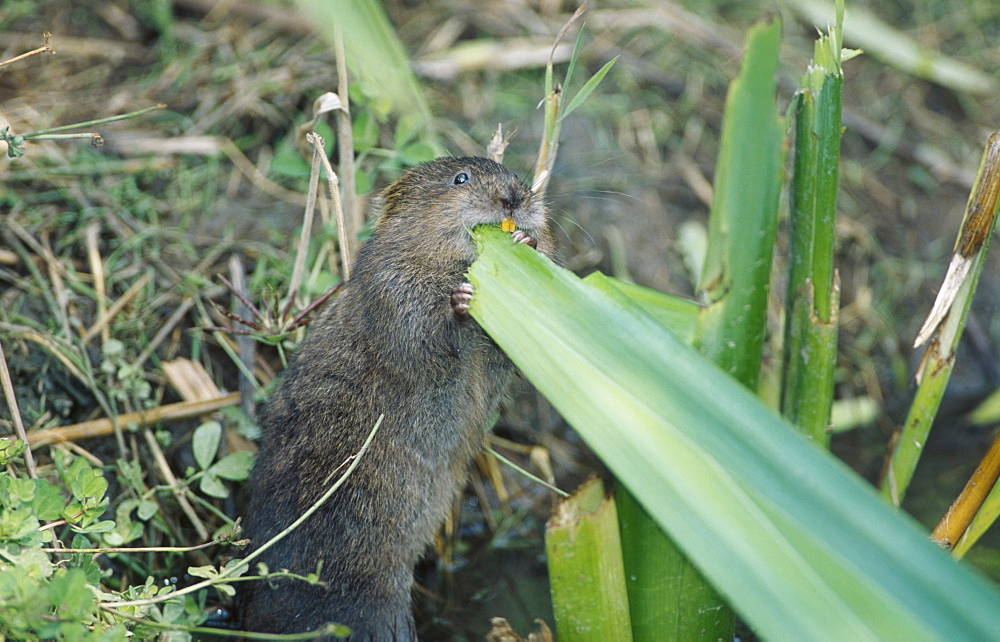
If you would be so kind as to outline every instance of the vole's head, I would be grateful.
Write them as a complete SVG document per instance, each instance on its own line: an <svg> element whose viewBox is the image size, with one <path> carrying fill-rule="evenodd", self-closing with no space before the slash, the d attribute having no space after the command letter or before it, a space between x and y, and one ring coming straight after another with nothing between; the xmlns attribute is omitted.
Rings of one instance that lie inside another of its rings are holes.
<svg viewBox="0 0 1000 642"><path fill-rule="evenodd" d="M546 251L548 247L545 208L541 200L508 169L499 163L480 157L440 158L420 165L407 172L381 194L375 206L383 212L378 227L392 228L392 234L419 234L446 244L457 243L461 252L471 254L473 250L470 232L477 224L499 224L506 218L512 219L516 228L540 238L539 250Z"/></svg>

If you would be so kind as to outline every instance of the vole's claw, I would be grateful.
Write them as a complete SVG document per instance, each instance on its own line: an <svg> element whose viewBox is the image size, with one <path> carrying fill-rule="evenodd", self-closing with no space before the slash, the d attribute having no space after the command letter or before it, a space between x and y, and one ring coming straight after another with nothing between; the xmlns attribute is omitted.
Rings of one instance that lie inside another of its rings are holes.
<svg viewBox="0 0 1000 642"><path fill-rule="evenodd" d="M516 230L510 234L515 243L528 245L533 248L537 249L537 240L521 230Z"/></svg>
<svg viewBox="0 0 1000 642"><path fill-rule="evenodd" d="M471 283L463 282L453 289L450 300L453 311L458 318L463 320L469 318L469 310L470 304L474 296L474 287Z"/></svg>

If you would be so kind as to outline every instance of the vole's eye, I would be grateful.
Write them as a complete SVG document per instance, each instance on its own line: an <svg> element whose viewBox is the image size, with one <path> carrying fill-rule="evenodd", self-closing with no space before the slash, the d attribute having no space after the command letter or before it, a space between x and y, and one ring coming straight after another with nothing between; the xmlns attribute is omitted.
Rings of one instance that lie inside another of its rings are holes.
<svg viewBox="0 0 1000 642"><path fill-rule="evenodd" d="M454 184L459 185L466 183L469 179L468 175L464 172L461 172L454 176Z"/></svg>

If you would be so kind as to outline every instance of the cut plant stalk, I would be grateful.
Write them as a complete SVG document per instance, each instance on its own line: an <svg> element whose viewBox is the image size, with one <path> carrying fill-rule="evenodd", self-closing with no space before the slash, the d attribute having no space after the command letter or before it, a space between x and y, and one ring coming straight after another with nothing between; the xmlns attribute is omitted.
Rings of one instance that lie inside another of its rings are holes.
<svg viewBox="0 0 1000 642"><path fill-rule="evenodd" d="M627 642L632 639L621 549L618 539L618 521L614 498L606 496L600 478L590 478L568 499L562 502L546 526L546 551L548 559L551 591L562 598L553 602L558 639L570 641L591 640L597 642L616 640Z"/></svg>
<svg viewBox="0 0 1000 642"><path fill-rule="evenodd" d="M971 521L962 533L953 550L953 556L961 559L979 539L994 523L1000 515L1000 486L995 482L982 504L976 511ZM994 451L1000 441L1000 436L994 442L979 468L987 469L997 464ZM969 480L971 484L976 480Z"/></svg>
<svg viewBox="0 0 1000 642"><path fill-rule="evenodd" d="M777 20L769 25L756 27L751 31L741 72L728 94L709 222L709 235L705 264L697 290L705 307L701 310L695 344L703 354L752 390L756 390L766 322L766 309L779 197L782 180L782 154L783 126L775 106L776 78L781 24Z"/></svg>
<svg viewBox="0 0 1000 642"><path fill-rule="evenodd" d="M968 203L960 231L945 278L934 305L916 339L915 347L929 341L917 372L917 391L906 420L891 451L881 485L882 495L897 506L901 504L918 462L954 366L955 354L983 265L986 252L995 227L1000 199L1000 132L994 132L989 138Z"/></svg>
<svg viewBox="0 0 1000 642"><path fill-rule="evenodd" d="M588 286L529 247L511 244L509 235L495 229L475 230L479 256L468 274L477 294L469 311L526 376L575 429L656 522L763 638L779 640L909 639L991 639L1000 628L1000 597L994 588L927 540L926 532L904 513L890 509L865 482L832 455L812 445L744 388L685 345L636 306Z"/></svg>
<svg viewBox="0 0 1000 642"><path fill-rule="evenodd" d="M815 42L813 59L803 79L803 87L795 96L791 108L795 132L793 175L790 187L789 246L789 269L782 394L782 413L809 438L825 448L829 447L829 425L833 394L840 290L839 277L833 267L835 218L841 133L842 88L843 84L841 39L844 7L841 0L837 4L837 25Z"/></svg>
<svg viewBox="0 0 1000 642"><path fill-rule="evenodd" d="M1000 475L1000 435L998 435L958 497L932 532L931 538L946 548L951 548L962 539L974 518L980 513L985 501L994 488Z"/></svg>

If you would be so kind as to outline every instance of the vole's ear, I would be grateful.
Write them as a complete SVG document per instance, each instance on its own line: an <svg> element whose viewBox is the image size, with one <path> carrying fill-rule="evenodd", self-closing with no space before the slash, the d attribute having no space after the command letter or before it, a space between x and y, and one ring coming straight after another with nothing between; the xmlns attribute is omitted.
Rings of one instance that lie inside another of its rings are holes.
<svg viewBox="0 0 1000 642"><path fill-rule="evenodd" d="M369 207L373 216L380 216L384 213L385 203L384 195L381 193L371 198Z"/></svg>
<svg viewBox="0 0 1000 642"><path fill-rule="evenodd" d="M377 226L380 221L381 221L386 213L386 200L383 192L371 198L369 209L371 215L371 219L375 220Z"/></svg>

